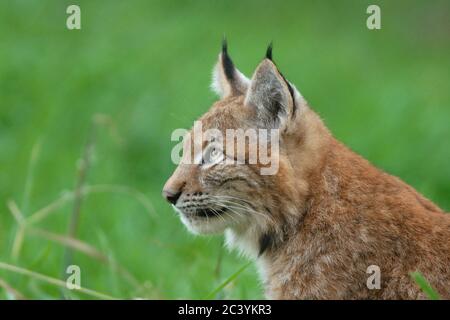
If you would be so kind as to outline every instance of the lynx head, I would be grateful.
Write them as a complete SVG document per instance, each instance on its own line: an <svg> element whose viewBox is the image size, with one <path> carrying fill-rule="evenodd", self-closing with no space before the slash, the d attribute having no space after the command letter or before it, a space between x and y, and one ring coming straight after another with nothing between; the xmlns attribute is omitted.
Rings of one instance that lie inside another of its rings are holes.
<svg viewBox="0 0 450 320"><path fill-rule="evenodd" d="M299 210L295 203L299 196L305 193L306 185L301 179L293 179L299 175L292 160L301 153L304 140L302 136L301 123L308 108L302 97L292 84L288 82L278 70L272 58L272 46L270 45L263 60L257 67L251 79L246 78L234 65L227 51L227 45L225 40L214 69L212 87L220 98L196 123L201 125L202 132L208 132L207 137L197 138L196 125L184 139L182 160L163 188L163 195L174 207L189 230L198 234L220 233L228 230L231 238L245 235L258 243L257 252L261 253L274 243L285 223L298 214ZM239 145L239 133L244 135L243 147ZM265 161L263 155L265 151L270 161Z"/></svg>

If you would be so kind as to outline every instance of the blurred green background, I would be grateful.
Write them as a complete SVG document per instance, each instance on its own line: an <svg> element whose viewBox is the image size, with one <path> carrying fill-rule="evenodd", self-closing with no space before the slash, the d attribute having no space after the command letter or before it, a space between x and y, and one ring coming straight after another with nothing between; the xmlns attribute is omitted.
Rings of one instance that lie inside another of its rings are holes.
<svg viewBox="0 0 450 320"><path fill-rule="evenodd" d="M176 128L187 128L217 99L209 89L211 70L219 52L221 37L226 34L231 55L239 69L249 76L263 56L268 42L274 40L274 57L285 76L294 83L338 138L379 167L400 177L445 209L450 212L450 126L450 3L446 1L204 1L120 1L2 0L0 4L0 261L63 280L65 246L74 246L72 262L81 267L81 285L117 298L203 298L244 265L246 260L222 249L222 237L195 237L187 233L178 218L160 196L162 186L175 167L170 161L170 133ZM34 274L22 275L12 271L0 270L0 298L61 298L59 287L40 280ZM252 299L263 297L255 267L250 266L215 297ZM72 196L80 177L79 168L87 144L92 152L84 184L77 235L78 242L64 236L76 204ZM366 28L366 8L370 3L381 6L382 30L371 31ZM70 31L66 27L66 8L70 3L81 6L82 29ZM11 212L36 220L25 227L19 227ZM44 207L49 215L38 221L34 214ZM79 292L64 293L73 298L91 298Z"/></svg>

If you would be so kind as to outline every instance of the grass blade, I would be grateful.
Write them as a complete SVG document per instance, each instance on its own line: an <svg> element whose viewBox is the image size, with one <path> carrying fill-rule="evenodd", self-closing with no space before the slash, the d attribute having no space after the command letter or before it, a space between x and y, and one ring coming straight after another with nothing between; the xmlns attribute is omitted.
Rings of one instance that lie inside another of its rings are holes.
<svg viewBox="0 0 450 320"><path fill-rule="evenodd" d="M23 225L25 221L25 219L21 211L18 207L16 203L12 200L8 200L7 205L12 215L19 225Z"/></svg>
<svg viewBox="0 0 450 320"><path fill-rule="evenodd" d="M138 280L126 269L110 256L104 254L97 249L91 245L85 242L78 239L63 235L55 233L50 232L42 229L29 227L28 229L31 235L39 236L45 239L59 244L63 246L69 247L82 253L90 257L107 265L115 272L119 273L123 277L131 284L136 288L139 284Z"/></svg>
<svg viewBox="0 0 450 320"><path fill-rule="evenodd" d="M114 193L126 195L132 197L142 205L147 211L151 216L156 216L155 211L151 202L143 193L133 188L127 186L119 185L115 185L103 184L101 185L88 185L83 187L81 191L83 196L92 194L101 193ZM68 191L59 198L48 205L40 209L31 215L27 220L28 224L33 224L38 222L44 219L51 214L62 207L62 206L75 199L75 193L72 191Z"/></svg>
<svg viewBox="0 0 450 320"><path fill-rule="evenodd" d="M0 288L2 288L6 291L8 296L10 299L19 300L26 300L25 296L20 292L14 288L7 282L4 279L0 278Z"/></svg>
<svg viewBox="0 0 450 320"><path fill-rule="evenodd" d="M207 295L204 299L208 300L212 299L223 289L230 283L234 280L245 270L250 266L252 262L251 261L244 265L238 270L229 277L222 283L216 288Z"/></svg>
<svg viewBox="0 0 450 320"><path fill-rule="evenodd" d="M66 283L67 282L54 278L23 268L12 265L6 263L0 262L0 269L9 271L31 277L31 278L45 282L49 284L57 286L67 290ZM100 299L112 300L116 300L118 299L106 294L98 292L88 288L80 287L81 288L75 291Z"/></svg>
<svg viewBox="0 0 450 320"><path fill-rule="evenodd" d="M10 200L6 203L9 209L14 218L17 222L17 229L15 234L11 251L11 256L13 261L17 261L19 257L23 242L25 235L25 219L22 213L15 202Z"/></svg>
<svg viewBox="0 0 450 320"><path fill-rule="evenodd" d="M33 187L34 177L34 170L37 160L38 159L41 147L41 141L39 138L38 141L33 145L28 165L26 178L24 190L24 193L22 201L21 210L26 214L28 211L29 201L31 193Z"/></svg>
<svg viewBox="0 0 450 320"><path fill-rule="evenodd" d="M102 253L94 247L87 243L77 239L64 235L53 233L42 229L36 228L28 228L30 233L43 238L60 244L64 246L69 248L74 249L100 261L104 262L108 262L108 257Z"/></svg>
<svg viewBox="0 0 450 320"><path fill-rule="evenodd" d="M417 284L421 289L428 297L431 300L439 300L440 298L439 294L436 292L425 278L419 271L415 271L417 272L412 272L410 275Z"/></svg>
<svg viewBox="0 0 450 320"><path fill-rule="evenodd" d="M25 227L23 226L18 226L18 230L16 232L13 243L11 252L11 256L13 260L13 261L17 261L19 257L24 239L25 237Z"/></svg>

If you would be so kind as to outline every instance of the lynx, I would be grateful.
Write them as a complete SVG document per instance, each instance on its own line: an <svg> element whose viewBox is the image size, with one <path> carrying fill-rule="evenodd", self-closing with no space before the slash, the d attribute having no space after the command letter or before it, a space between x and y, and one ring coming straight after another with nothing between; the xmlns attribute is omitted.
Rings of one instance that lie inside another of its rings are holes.
<svg viewBox="0 0 450 320"><path fill-rule="evenodd" d="M208 141L193 141L191 136L185 140L199 144L200 155L193 155L191 145L185 141L183 157L188 154L203 159L197 163L181 162L163 188L163 195L173 206L188 229L195 234L225 234L227 247L234 248L255 261L268 299L427 299L409 274L419 270L442 298L450 299L450 216L403 181L380 170L336 140L299 92L279 71L272 57L272 45L267 50L266 56L257 67L251 79L246 78L232 63L225 41L214 70L212 87L221 98L199 119L205 129L215 129L224 133L226 129L275 128L280 130L280 145L277 153L278 169L274 175L260 175L261 163L235 165L210 160L219 154L226 158L231 150L214 146ZM368 266L379 266L381 280L379 290L367 286Z"/></svg>

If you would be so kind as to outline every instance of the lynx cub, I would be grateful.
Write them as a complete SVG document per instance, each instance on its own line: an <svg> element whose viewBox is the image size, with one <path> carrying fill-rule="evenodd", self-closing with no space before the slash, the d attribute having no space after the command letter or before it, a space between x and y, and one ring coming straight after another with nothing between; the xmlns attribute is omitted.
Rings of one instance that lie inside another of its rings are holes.
<svg viewBox="0 0 450 320"><path fill-rule="evenodd" d="M218 155L226 158L235 151L228 148L211 147L211 140L197 142L190 135L184 142L183 159L188 155L201 160L196 163L181 162L164 187L163 194L179 213L182 221L190 231L199 234L225 233L227 244L255 260L265 288L266 297L270 299L422 299L426 297L410 277L411 272L420 271L443 298L450 299L450 216L403 181L380 170L336 140L294 86L285 79L272 60L272 47L268 48L266 57L258 66L250 80L235 68L225 42L214 70L212 87L221 98L200 119L204 129L213 129L224 135L227 129L274 128L280 131L279 150L270 154L278 163L277 173L263 176L260 172L261 163L232 164L210 160ZM380 289L368 289L366 269L372 265L379 266L381 273ZM198 147L200 154L192 154L191 142Z"/></svg>

